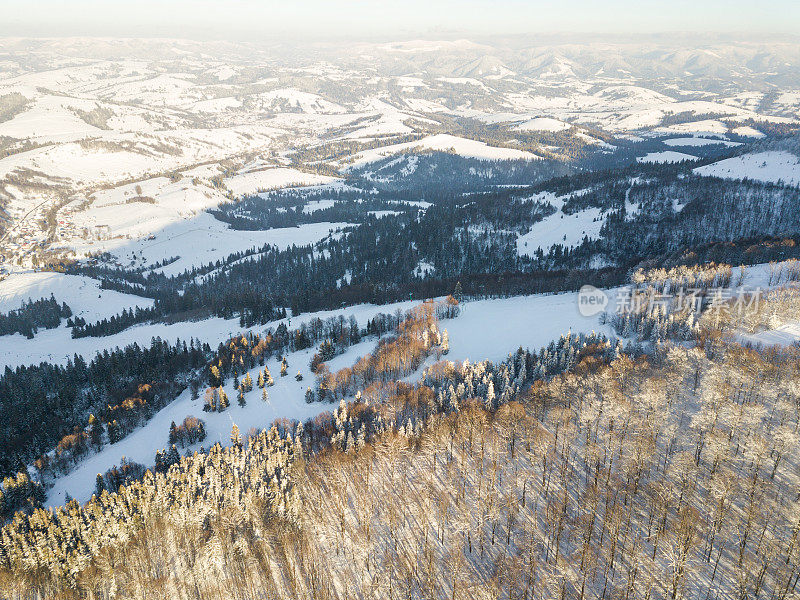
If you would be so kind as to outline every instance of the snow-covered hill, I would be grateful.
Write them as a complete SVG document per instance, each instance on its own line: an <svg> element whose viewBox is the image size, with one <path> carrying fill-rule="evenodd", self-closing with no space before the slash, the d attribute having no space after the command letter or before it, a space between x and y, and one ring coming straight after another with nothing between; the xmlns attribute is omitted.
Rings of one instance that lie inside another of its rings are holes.
<svg viewBox="0 0 800 600"><path fill-rule="evenodd" d="M0 263L29 265L35 248L59 252L93 252L112 239L145 238L234 196L272 187L329 182L331 175L381 157L424 150L451 151L483 160L535 159L542 156L566 156L578 145L584 152L614 153L616 146L597 137L595 129L624 139L679 135L688 140L714 137L729 145L764 135L760 124L784 125L800 118L800 91L784 84L780 94L764 94L762 80L791 81L800 55L796 44L709 44L697 51L663 45L569 44L516 48L459 41L415 40L401 43L326 44L314 49L189 42L185 40L0 40L5 75L0 77L0 207L9 218L0 224ZM690 147L706 142L675 142L672 145ZM736 142L725 141L728 134L739 136Z"/></svg>
<svg viewBox="0 0 800 600"><path fill-rule="evenodd" d="M748 179L772 183L782 182L791 185L800 185L800 157L785 151L768 151L764 152L749 153L727 159L695 169L695 173L705 176L713 176L728 179Z"/></svg>

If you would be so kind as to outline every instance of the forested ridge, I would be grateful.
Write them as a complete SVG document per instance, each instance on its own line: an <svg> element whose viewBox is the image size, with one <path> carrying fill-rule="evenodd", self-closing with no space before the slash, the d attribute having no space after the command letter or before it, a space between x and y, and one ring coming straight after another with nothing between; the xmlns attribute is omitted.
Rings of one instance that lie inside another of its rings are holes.
<svg viewBox="0 0 800 600"><path fill-rule="evenodd" d="M137 323L218 316L225 318L238 317L243 327L278 319L288 307L295 314L364 302L383 303L409 298L421 299L449 294L458 280L470 296L497 296L573 289L569 271L582 271L581 277L613 285L636 263L709 245L800 236L800 191L792 186L694 176L686 165L661 165L634 165L598 172L585 172L519 187L495 188L469 193L433 188L391 190L279 191L221 207L215 214L237 227L250 229L316 222L322 212L327 219L354 223L319 243L280 250L270 245L234 254L219 262L196 267L176 277L84 264L61 265L57 268L99 278L103 287L156 299L153 308L132 310L95 323L78 322L72 330L75 337L110 335ZM602 222L598 236L520 254L517 238L541 221L576 214L588 209L599 209ZM303 208L307 203L325 200L333 205L306 213ZM378 218L372 213L380 208L394 213ZM423 208L410 202L421 198L430 204ZM553 196L564 200L559 210L552 204Z"/></svg>

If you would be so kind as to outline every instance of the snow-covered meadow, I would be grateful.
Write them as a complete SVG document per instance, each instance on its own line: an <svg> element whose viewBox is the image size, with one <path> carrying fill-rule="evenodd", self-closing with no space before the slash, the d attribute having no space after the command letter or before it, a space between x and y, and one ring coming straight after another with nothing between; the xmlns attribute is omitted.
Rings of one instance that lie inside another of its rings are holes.
<svg viewBox="0 0 800 600"><path fill-rule="evenodd" d="M770 151L746 154L723 160L695 169L694 172L699 175L719 177L727 179L748 179L771 183L783 182L785 184L796 186L800 185L800 158L788 152L782 151Z"/></svg>

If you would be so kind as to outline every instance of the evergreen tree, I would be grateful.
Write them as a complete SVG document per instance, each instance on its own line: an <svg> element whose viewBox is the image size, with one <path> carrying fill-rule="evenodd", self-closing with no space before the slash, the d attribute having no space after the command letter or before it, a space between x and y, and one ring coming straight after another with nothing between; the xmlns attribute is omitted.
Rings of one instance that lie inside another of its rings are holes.
<svg viewBox="0 0 800 600"><path fill-rule="evenodd" d="M169 451L167 455L167 462L168 466L178 463L180 460L180 455L175 444L172 444Z"/></svg>
<svg viewBox="0 0 800 600"><path fill-rule="evenodd" d="M168 439L168 443L171 445L177 443L178 439L177 427L174 421L172 421L170 426Z"/></svg>
<svg viewBox="0 0 800 600"><path fill-rule="evenodd" d="M228 397L225 391L220 388L219 392L219 396L218 411L221 412L228 408L230 404Z"/></svg>
<svg viewBox="0 0 800 600"><path fill-rule="evenodd" d="M233 445L241 447L242 443L242 438L240 432L239 427L234 423L231 430L230 436L230 440Z"/></svg>
<svg viewBox="0 0 800 600"><path fill-rule="evenodd" d="M101 449L103 442L103 426L93 414L90 414L88 422L89 426L89 436L91 445L97 450Z"/></svg>
<svg viewBox="0 0 800 600"><path fill-rule="evenodd" d="M247 373L242 381L242 387L244 392L250 392L253 388L253 383L252 378L249 373Z"/></svg>

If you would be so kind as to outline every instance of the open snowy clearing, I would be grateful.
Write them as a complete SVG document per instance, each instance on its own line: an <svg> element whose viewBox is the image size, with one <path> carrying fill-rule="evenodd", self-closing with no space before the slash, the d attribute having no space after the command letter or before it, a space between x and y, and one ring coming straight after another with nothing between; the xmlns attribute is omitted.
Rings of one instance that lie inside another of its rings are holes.
<svg viewBox="0 0 800 600"><path fill-rule="evenodd" d="M748 137L760 139L765 137L765 134L758 130L752 127L748 126L743 126L732 129L732 133L739 135L743 137Z"/></svg>
<svg viewBox="0 0 800 600"><path fill-rule="evenodd" d="M82 317L90 322L119 314L122 310L137 307L148 308L155 302L151 299L109 290L101 289L98 281L88 277L49 272L40 272L27 271L12 274L0 282L0 314L19 308L23 302L54 296L59 303L66 302L73 311L73 315ZM0 342L4 349L3 355L10 351L9 347L2 343L6 336L2 336Z"/></svg>
<svg viewBox="0 0 800 600"><path fill-rule="evenodd" d="M224 185L233 195L238 196L279 188L328 184L338 180L334 177L319 175L311 173L305 173L296 169L281 167L239 174L223 180Z"/></svg>
<svg viewBox="0 0 800 600"><path fill-rule="evenodd" d="M361 152L353 156L353 163L348 168L359 167L393 155L415 150L425 150L445 152L453 152L463 157L487 160L537 160L541 158L533 153L513 149L490 146L484 143L447 134L436 134L417 141L391 145Z"/></svg>
<svg viewBox="0 0 800 600"><path fill-rule="evenodd" d="M699 137L683 137L681 138L672 138L664 140L664 144L671 147L697 147L711 145L723 145L727 147L734 147L742 145L737 142L732 142L720 139Z"/></svg>
<svg viewBox="0 0 800 600"><path fill-rule="evenodd" d="M530 131L543 132L558 132L570 129L572 126L568 123L556 119L544 117L538 117L523 122L513 127L514 130L519 131L532 132Z"/></svg>
<svg viewBox="0 0 800 600"><path fill-rule="evenodd" d="M347 223L317 223L305 224L295 227L248 231L235 230L204 211L193 218L174 222L146 237L142 234L135 239L117 238L87 242L81 246L76 246L76 250L83 253L109 251L119 264L128 267L148 266L176 257L180 258L157 270L168 275L179 274L194 267L217 261L234 253L260 247L266 244L274 245L281 249L314 243L323 239L333 231L348 225Z"/></svg>
<svg viewBox="0 0 800 600"><path fill-rule="evenodd" d="M703 120L671 125L659 128L655 131L670 133L677 133L702 135L707 134L726 134L728 130L728 126L718 120Z"/></svg>
<svg viewBox="0 0 800 600"><path fill-rule="evenodd" d="M674 151L664 151L660 152L655 152L649 153L643 157L636 158L638 162L647 163L675 163L687 160L697 160L696 156Z"/></svg>
<svg viewBox="0 0 800 600"><path fill-rule="evenodd" d="M758 181L773 183L782 182L791 185L800 185L800 158L788 152L782 151L768 151L764 152L746 154L721 161L695 169L694 173L699 175L719 177L727 179L750 179Z"/></svg>
<svg viewBox="0 0 800 600"><path fill-rule="evenodd" d="M540 248L546 253L549 248L557 244L561 244L566 247L578 246L586 236L590 239L598 239L603 222L603 215L600 209L592 208L569 215L564 214L560 211L534 224L529 232L518 237L517 242L517 251L520 256L533 256L536 250Z"/></svg>
<svg viewBox="0 0 800 600"><path fill-rule="evenodd" d="M546 192L531 198L539 201L548 202L556 208L555 213L534 224L528 232L517 237L517 251L519 256L534 256L535 252L540 248L546 253L553 245L560 244L566 247L578 246L586 236L590 239L598 238L602 227L604 215L599 208L591 208L569 215L562 212L563 206L569 196L556 197L553 193Z"/></svg>
<svg viewBox="0 0 800 600"><path fill-rule="evenodd" d="M751 334L740 334L738 337L741 343L749 343L762 346L788 346L800 343L800 322L792 322L773 329Z"/></svg>

